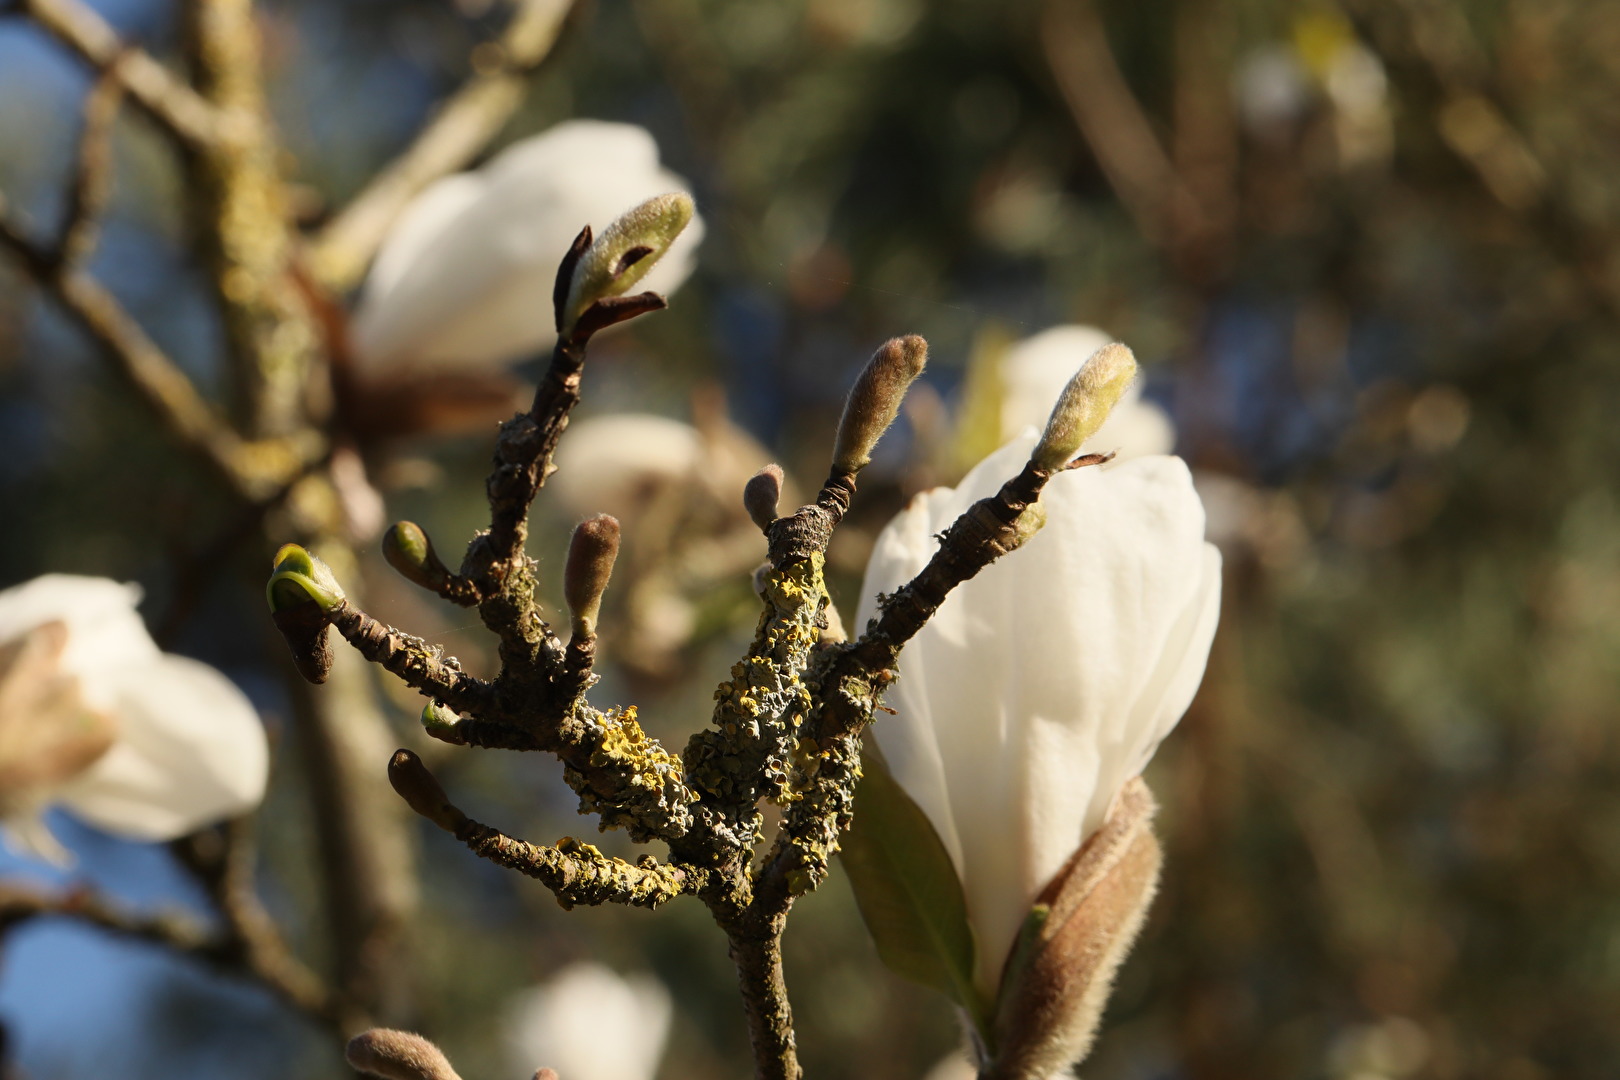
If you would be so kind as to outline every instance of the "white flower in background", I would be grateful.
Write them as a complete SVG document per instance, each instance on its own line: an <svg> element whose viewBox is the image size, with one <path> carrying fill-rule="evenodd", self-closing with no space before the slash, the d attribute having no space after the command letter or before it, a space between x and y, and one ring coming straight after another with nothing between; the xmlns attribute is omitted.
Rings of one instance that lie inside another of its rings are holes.
<svg viewBox="0 0 1620 1080"><path fill-rule="evenodd" d="M1085 839L1103 823L1121 786L1139 773L1187 707L1202 677L1219 610L1220 556L1204 539L1204 515L1186 467L1178 457L1152 456L1128 461L1111 470L1085 468L1055 475L1041 496L1047 524L1021 547L957 588L899 657L899 679L884 699L896 711L873 728L893 776L931 821L958 872L977 945L975 984L993 1002L1004 961L1035 899ZM880 535L867 568L857 626L875 614L877 594L893 592L921 570L937 548L935 537L975 502L1019 472L1037 441L1028 431L972 469L959 487L920 494Z"/></svg>
<svg viewBox="0 0 1620 1080"><path fill-rule="evenodd" d="M488 368L522 358L550 345L555 333L551 297L558 264L584 224L598 232L629 209L651 197L687 188L684 180L660 166L657 146L649 133L635 125L581 120L566 122L510 146L478 171L452 175L429 186L407 207L377 254L351 324L351 344L362 375ZM669 294L688 277L703 230L702 219L695 217L641 284L646 289Z"/></svg>
<svg viewBox="0 0 1620 1080"><path fill-rule="evenodd" d="M541 1066L555 1070L565 1080L651 1080L656 1075L674 1012L670 993L654 976L643 974L621 976L602 964L581 961L565 968L547 983L519 992L507 1004L502 1025L512 1074L528 1076Z"/></svg>
<svg viewBox="0 0 1620 1080"><path fill-rule="evenodd" d="M1066 385L1086 359L1113 340L1100 330L1088 326L1063 325L1038 333L1014 345L1001 360L1001 431L1005 440L1029 426L1042 428ZM1174 428L1161 407L1141 399L1141 383L1137 381L1115 407L1104 424L1083 447L1084 452L1117 452L1117 460L1169 453L1175 442Z"/></svg>
<svg viewBox="0 0 1620 1080"><path fill-rule="evenodd" d="M159 651L136 611L140 589L106 579L52 574L0 592L0 830L13 845L60 863L67 855L41 822L41 811L54 803L107 832L143 841L166 841L256 806L262 798L269 768L265 733L253 706L228 678L204 663Z"/></svg>
<svg viewBox="0 0 1620 1080"><path fill-rule="evenodd" d="M649 498L667 484L691 482L704 456L702 435L692 424L652 414L620 413L600 416L571 424L557 451L558 472L547 481L547 488L574 516L607 513L624 520L633 519Z"/></svg>

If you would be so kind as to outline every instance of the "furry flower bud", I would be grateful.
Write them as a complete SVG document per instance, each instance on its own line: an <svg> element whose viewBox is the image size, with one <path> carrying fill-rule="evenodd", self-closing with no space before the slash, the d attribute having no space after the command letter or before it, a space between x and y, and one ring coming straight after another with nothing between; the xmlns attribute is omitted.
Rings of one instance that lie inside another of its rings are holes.
<svg viewBox="0 0 1620 1080"><path fill-rule="evenodd" d="M461 1080L438 1046L419 1035L398 1030L377 1028L362 1033L350 1041L345 1050L345 1057L349 1064L362 1073L387 1080Z"/></svg>
<svg viewBox="0 0 1620 1080"><path fill-rule="evenodd" d="M566 299L559 313L559 331L567 336L584 311L600 300L621 296L642 279L692 220L696 208L690 195L677 192L648 199L616 219L593 240L574 265Z"/></svg>
<svg viewBox="0 0 1620 1080"><path fill-rule="evenodd" d="M848 476L856 473L870 461L871 450L894 420L907 389L926 367L928 343L919 335L909 335L889 340L875 352L851 390L839 425L833 458L833 469Z"/></svg>
<svg viewBox="0 0 1620 1080"><path fill-rule="evenodd" d="M594 636L602 598L609 582L620 544L620 526L617 519L608 515L599 515L580 524L573 534L565 566L564 595L572 620L572 632L581 639Z"/></svg>
<svg viewBox="0 0 1620 1080"><path fill-rule="evenodd" d="M784 473L780 466L773 463L765 466L748 481L743 490L743 504L751 520L763 531L767 531L778 516L778 511L784 480Z"/></svg>
<svg viewBox="0 0 1620 1080"><path fill-rule="evenodd" d="M1044 433L1030 459L1042 468L1051 471L1063 468L1078 452L1082 444L1101 427L1135 378L1138 368L1134 356L1126 346L1115 342L1097 349L1068 383L1052 412Z"/></svg>

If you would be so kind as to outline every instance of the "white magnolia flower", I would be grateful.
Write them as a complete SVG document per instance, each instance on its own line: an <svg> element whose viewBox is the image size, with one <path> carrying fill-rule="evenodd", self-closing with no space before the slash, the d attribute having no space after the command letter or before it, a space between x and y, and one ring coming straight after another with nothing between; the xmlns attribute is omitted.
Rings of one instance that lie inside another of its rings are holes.
<svg viewBox="0 0 1620 1080"><path fill-rule="evenodd" d="M1002 359L1001 430L1007 439L1031 425L1042 429L1065 386L1088 357L1114 339L1090 326L1066 325L1048 329L1014 345ZM1175 429L1161 407L1141 399L1141 382L1132 385L1085 447L1088 452L1117 452L1117 460L1170 453L1175 441Z"/></svg>
<svg viewBox="0 0 1620 1080"><path fill-rule="evenodd" d="M66 855L42 823L41 812L54 803L100 829L142 841L166 841L259 804L268 772L268 749L262 724L248 699L224 675L204 663L159 651L136 611L140 589L106 579L52 574L0 592L0 830L13 845L59 862Z"/></svg>
<svg viewBox="0 0 1620 1080"><path fill-rule="evenodd" d="M633 519L649 498L668 485L693 483L704 456L703 436L692 424L652 414L618 413L598 416L570 425L557 450L558 472L547 481L547 491L577 516L606 512L623 520Z"/></svg>
<svg viewBox="0 0 1620 1080"><path fill-rule="evenodd" d="M674 1012L670 993L655 977L645 974L622 976L595 962L578 962L563 969L549 982L520 992L509 1001L502 1023L512 1074L528 1076L541 1067L554 1069L565 1080L651 1080L656 1075Z"/></svg>
<svg viewBox="0 0 1620 1080"><path fill-rule="evenodd" d="M636 204L654 196L687 189L684 180L660 166L657 146L649 133L635 125L581 120L562 123L541 134L513 144L478 171L453 175L428 186L405 210L377 254L351 325L351 344L362 374L490 368L529 355L550 344L555 332L551 297L558 264L581 227L589 223L598 232ZM668 294L688 277L704 225L696 216L642 282L643 288Z"/></svg>
<svg viewBox="0 0 1620 1080"><path fill-rule="evenodd" d="M992 1002L1005 959L1033 901L1082 842L1103 823L1120 786L1143 770L1157 746L1186 709L1202 677L1218 613L1220 554L1204 540L1204 514L1182 460L1157 455L1128 461L1111 470L1085 468L1055 475L1042 496L1047 522L1024 546L957 588L899 657L899 680L885 698L896 712L874 727L893 776L933 823L960 876L978 949L975 982ZM938 546L935 537L973 503L1019 472L1037 439L1028 431L972 469L959 487L921 494L881 533L867 568L857 626L876 613L876 595L894 591L921 570Z"/></svg>

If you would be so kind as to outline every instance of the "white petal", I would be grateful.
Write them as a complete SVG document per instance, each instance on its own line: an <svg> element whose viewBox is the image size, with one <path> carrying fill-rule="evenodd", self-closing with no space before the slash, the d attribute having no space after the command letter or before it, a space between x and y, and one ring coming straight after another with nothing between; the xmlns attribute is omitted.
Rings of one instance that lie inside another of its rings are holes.
<svg viewBox="0 0 1620 1080"><path fill-rule="evenodd" d="M391 228L368 273L361 305L361 317L375 320L373 309L388 302L388 298L410 267L426 257L443 235L483 192L486 183L475 173L461 173L442 178L422 190L404 210ZM386 324L357 327L357 332L390 334L381 341L368 341L368 351L394 351L400 342L407 342L421 329L408 311L396 311L394 320Z"/></svg>
<svg viewBox="0 0 1620 1080"><path fill-rule="evenodd" d="M41 813L36 811L15 814L0 820L0 838L8 849L19 855L36 857L58 868L68 868L74 864L73 855L58 841L46 824Z"/></svg>
<svg viewBox="0 0 1620 1080"><path fill-rule="evenodd" d="M550 1067L569 1080L652 1080L657 1071L674 1011L670 994L658 980L645 974L622 977L603 965L581 961L562 970L550 982L518 993L508 1003L502 1025L513 1075L530 1075L538 1067Z"/></svg>
<svg viewBox="0 0 1620 1080"><path fill-rule="evenodd" d="M660 484L690 478L703 454L702 437L693 425L656 415L621 413L598 416L570 426L557 454L558 471L548 482L547 490L577 517L605 512L624 519Z"/></svg>
<svg viewBox="0 0 1620 1080"><path fill-rule="evenodd" d="M60 802L79 817L109 832L142 840L169 840L255 807L262 798L268 773L268 750L263 728L249 700L227 677L207 665L184 657L164 655L154 663L110 669L106 677L116 691L114 713L120 740L85 774L61 790Z"/></svg>
<svg viewBox="0 0 1620 1080"><path fill-rule="evenodd" d="M656 145L648 133L634 125L572 120L508 148L478 172L450 178L423 192L385 242L352 323L353 344L360 367L373 374L396 369L435 370L498 365L540 351L554 336L551 294L558 263L581 227L589 223L598 231L631 207L652 196L687 188L684 180L658 165ZM643 281L643 287L667 293L678 287L690 271L704 225L697 217Z"/></svg>
<svg viewBox="0 0 1620 1080"><path fill-rule="evenodd" d="M882 718L875 730L896 777L936 824L961 873L981 951L978 980L989 991L1031 901L1091 829L1100 824L1120 783L1145 763L1146 755L1179 716L1200 676L1218 597L1218 569L1202 540L1203 514L1181 460L1150 456L1109 471L1085 469L1059 475L1046 488L1047 526L1023 547L958 588L900 657L900 680L886 699L897 715ZM1035 439L1031 431L985 460L952 492L933 492L892 523L877 546L863 591L862 616L871 612L876 591L892 591L923 566L935 546L930 537L1020 469Z"/></svg>
<svg viewBox="0 0 1620 1080"><path fill-rule="evenodd" d="M70 632L61 660L63 669L79 677L85 701L98 708L110 707L112 692L101 674L110 668L154 661L161 655L135 608L141 597L140 587L103 578L51 573L0 592L0 641L7 640L49 621L62 621Z"/></svg>

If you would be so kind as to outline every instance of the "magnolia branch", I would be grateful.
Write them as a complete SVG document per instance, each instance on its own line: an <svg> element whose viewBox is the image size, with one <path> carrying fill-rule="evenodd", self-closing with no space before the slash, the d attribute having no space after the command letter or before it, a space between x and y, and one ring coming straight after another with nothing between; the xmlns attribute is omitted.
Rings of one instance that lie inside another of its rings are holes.
<svg viewBox="0 0 1620 1080"><path fill-rule="evenodd" d="M250 819L231 821L222 828L196 834L170 845L173 852L209 894L225 924L228 942L245 969L305 1015L335 1024L341 1011L329 986L291 952L272 918L261 904L254 888L255 850Z"/></svg>
<svg viewBox="0 0 1620 1080"><path fill-rule="evenodd" d="M91 275L70 265L63 252L33 241L0 195L0 248L8 249L31 275L96 343L177 444L197 454L243 499L254 502L271 494L304 467L310 455L300 443L284 440L244 441L104 286ZM81 224L74 231L81 234L91 226Z"/></svg>
<svg viewBox="0 0 1620 1080"><path fill-rule="evenodd" d="M335 294L345 292L357 283L389 230L411 199L431 182L467 166L498 133L522 101L527 76L551 53L573 0L520 0L507 28L498 40L479 46L474 55L475 74L442 105L401 155L377 173L361 192L310 240L304 258L312 278Z"/></svg>
<svg viewBox="0 0 1620 1080"><path fill-rule="evenodd" d="M236 925L228 935L218 935L187 916L165 912L142 914L128 911L83 888L55 894L22 885L0 885L0 936L29 921L44 918L68 918L121 937L157 945L211 964L226 972L254 978L299 1010L320 1019L330 1019L329 1004L317 979L286 953L276 956L265 948L267 939L257 926L246 935Z"/></svg>
<svg viewBox="0 0 1620 1080"><path fill-rule="evenodd" d="M1102 22L1090 0L1048 0L1043 9L1041 41L1051 70L1073 118L1113 188L1145 238L1160 246L1175 243L1179 226L1197 220L1201 213L1191 193L1187 190L1115 61Z"/></svg>
<svg viewBox="0 0 1620 1080"><path fill-rule="evenodd" d="M220 137L220 118L215 108L145 51L127 45L96 11L78 0L18 0L18 11L29 16L93 68L116 79L133 102L163 130L191 147L206 145Z"/></svg>

